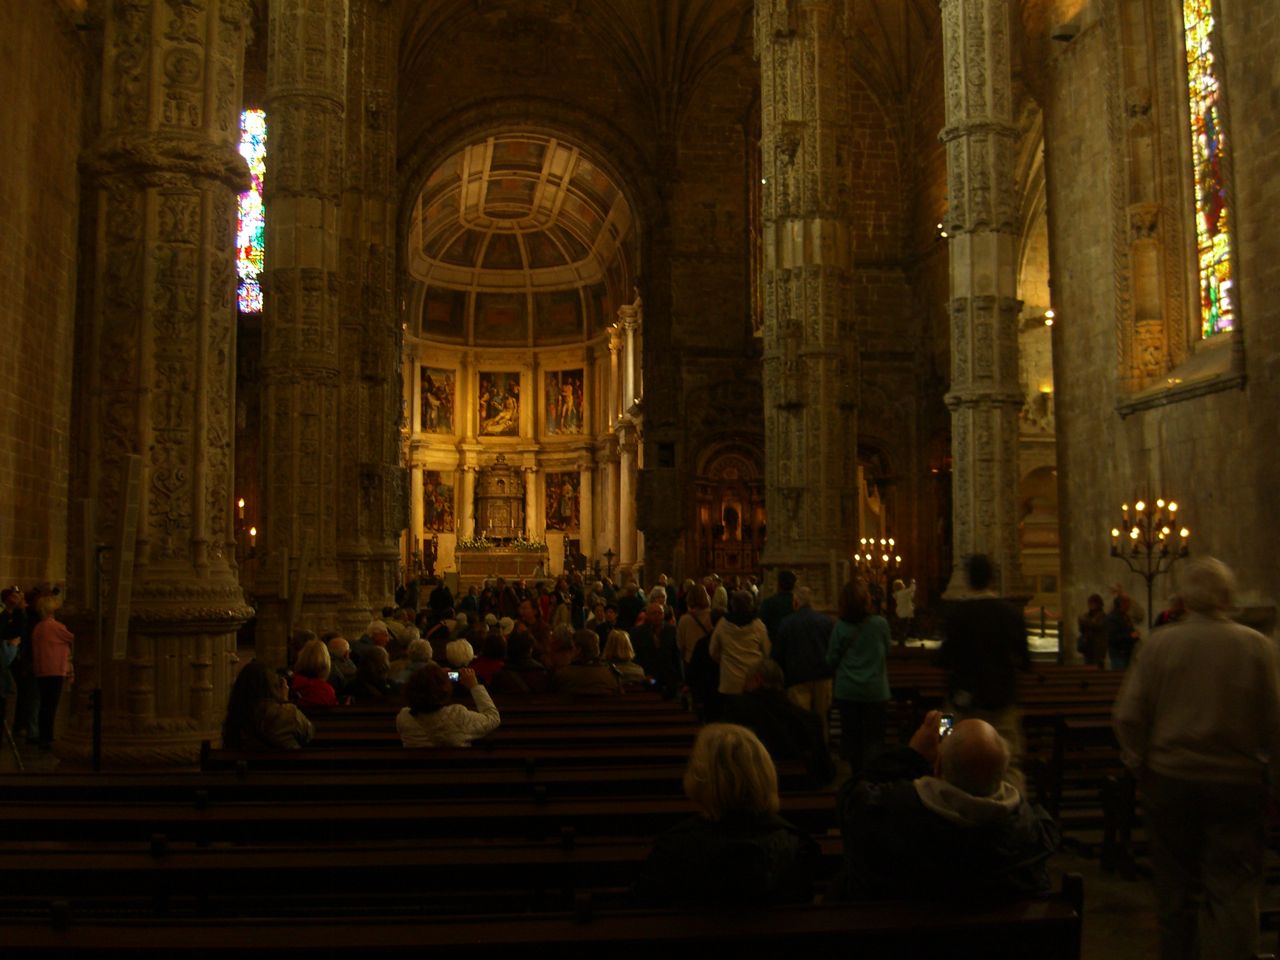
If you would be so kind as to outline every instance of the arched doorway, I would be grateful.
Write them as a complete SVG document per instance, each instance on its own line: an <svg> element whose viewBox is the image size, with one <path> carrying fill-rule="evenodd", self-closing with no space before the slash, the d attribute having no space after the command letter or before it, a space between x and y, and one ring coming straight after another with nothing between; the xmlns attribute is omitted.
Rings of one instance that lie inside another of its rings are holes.
<svg viewBox="0 0 1280 960"><path fill-rule="evenodd" d="M762 452L741 440L713 446L700 461L695 484L696 513L695 536L697 547L696 569L702 573L716 573L723 577L760 575L760 558L767 532Z"/></svg>

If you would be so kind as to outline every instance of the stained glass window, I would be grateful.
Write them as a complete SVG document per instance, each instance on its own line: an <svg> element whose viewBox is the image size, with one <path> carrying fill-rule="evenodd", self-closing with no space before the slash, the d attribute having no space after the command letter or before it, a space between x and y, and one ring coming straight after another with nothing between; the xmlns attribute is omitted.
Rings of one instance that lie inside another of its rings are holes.
<svg viewBox="0 0 1280 960"><path fill-rule="evenodd" d="M237 241L238 301L240 311L247 313L261 312L263 304L260 276L263 268L265 221L263 195L263 181L265 172L266 128L265 111L251 108L242 112L240 152L247 162L251 180L250 189L239 196Z"/></svg>
<svg viewBox="0 0 1280 960"><path fill-rule="evenodd" d="M1227 140L1223 122L1220 83L1217 75L1213 44L1216 26L1211 0L1182 0L1194 173L1201 330L1203 338L1235 328L1235 306L1229 214L1226 199Z"/></svg>

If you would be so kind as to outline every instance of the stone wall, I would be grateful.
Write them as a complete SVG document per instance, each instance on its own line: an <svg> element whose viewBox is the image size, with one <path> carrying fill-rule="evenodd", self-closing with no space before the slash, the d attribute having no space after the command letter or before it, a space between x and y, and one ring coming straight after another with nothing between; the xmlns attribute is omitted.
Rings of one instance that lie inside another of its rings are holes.
<svg viewBox="0 0 1280 960"><path fill-rule="evenodd" d="M28 0L0 4L0 129L6 131L0 157L0 277L4 277L4 295L0 305L0 514L0 577L27 587L37 580L62 580L65 576L73 322L75 300L79 186L76 162L81 143L81 101L87 55L85 41L63 6L53 0Z"/></svg>
<svg viewBox="0 0 1280 960"><path fill-rule="evenodd" d="M1116 287L1124 282L1126 262L1117 252L1129 236L1122 155L1112 148L1133 118L1132 101L1111 96L1121 63L1106 16L1088 23L1069 44L1058 45L1047 73L1045 120L1053 286L1058 318L1053 329L1063 540L1063 610L1069 619L1084 610L1086 596L1118 582L1145 604L1145 584L1109 555L1109 530L1117 524L1120 502L1162 493L1179 500L1181 521L1191 529L1193 553L1218 556L1237 571L1242 604L1274 604L1280 565L1270 534L1280 528L1271 449L1280 430L1280 326L1275 305L1280 299L1280 243L1268 222L1280 196L1273 174L1280 157L1280 104L1275 98L1275 63L1280 61L1280 13L1267 3L1223 0L1222 51L1227 68L1228 134L1233 144L1235 239L1240 332L1234 341L1196 346L1195 318L1188 322L1193 364L1221 366L1200 383L1225 388L1195 396L1184 389L1195 379L1195 366L1169 369L1164 384L1137 395L1121 386L1121 349L1126 332ZM1185 125L1185 90L1171 84L1152 92L1153 121L1181 131ZM1180 255L1185 274L1170 281L1195 293L1194 265L1189 251ZM1156 581L1154 605L1158 610L1178 581L1175 574ZM1153 47L1176 57L1176 37L1153 37ZM1184 164L1183 144L1166 140L1161 149L1179 151L1169 162ZM1161 217L1182 216L1189 231L1192 210L1161 209ZM1147 409L1133 409L1132 400L1149 397ZM1231 374L1244 370L1244 388ZM1190 169L1183 165L1189 196Z"/></svg>

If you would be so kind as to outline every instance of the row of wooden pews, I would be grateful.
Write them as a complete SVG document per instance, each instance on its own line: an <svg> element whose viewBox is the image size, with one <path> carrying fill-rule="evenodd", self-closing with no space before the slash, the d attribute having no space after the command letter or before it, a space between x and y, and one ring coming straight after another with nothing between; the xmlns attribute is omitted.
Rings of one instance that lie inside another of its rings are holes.
<svg viewBox="0 0 1280 960"><path fill-rule="evenodd" d="M304 750L250 755L207 747L199 771L158 774L63 774L11 777L0 782L0 869L10 895L0 899L0 940L12 950L37 955L106 952L211 956L232 950L295 954L351 949L380 954L414 945L467 945L484 956L557 942L570 949L637 957L667 945L736 944L763 953L798 947L892 949L911 955L945 951L950 956L1077 958L1083 894L1075 878L1054 898L981 909L954 904L835 904L726 912L641 910L629 904L629 890L657 834L693 813L681 790L684 762L699 726L679 706L646 692L595 702L508 698L498 703L504 726L468 750L405 750L394 732L395 703L338 708L316 717L316 741ZM832 791L812 785L801 766L782 764L783 815L817 838L822 854L822 880L830 880L842 861Z"/></svg>

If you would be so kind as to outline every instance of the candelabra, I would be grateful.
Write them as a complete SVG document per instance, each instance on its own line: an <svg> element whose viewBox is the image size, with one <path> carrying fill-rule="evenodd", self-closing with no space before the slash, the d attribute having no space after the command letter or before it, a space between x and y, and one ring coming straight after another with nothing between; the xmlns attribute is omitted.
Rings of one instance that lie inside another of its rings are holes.
<svg viewBox="0 0 1280 960"><path fill-rule="evenodd" d="M883 538L863 537L860 541L860 549L854 556L855 565L859 574L871 584L879 588L883 582L883 592L875 598L878 603L889 594L889 584L891 577L900 570L902 563L902 556L896 553L894 537Z"/></svg>
<svg viewBox="0 0 1280 960"><path fill-rule="evenodd" d="M1124 561L1131 571L1143 577L1147 587L1147 624L1150 631L1153 621L1153 583L1156 578L1168 572L1176 561L1188 555L1189 528L1177 525L1178 503L1157 498L1152 511L1143 500L1135 501L1131 512L1129 504L1122 504L1122 527L1113 527L1111 531L1111 555Z"/></svg>

